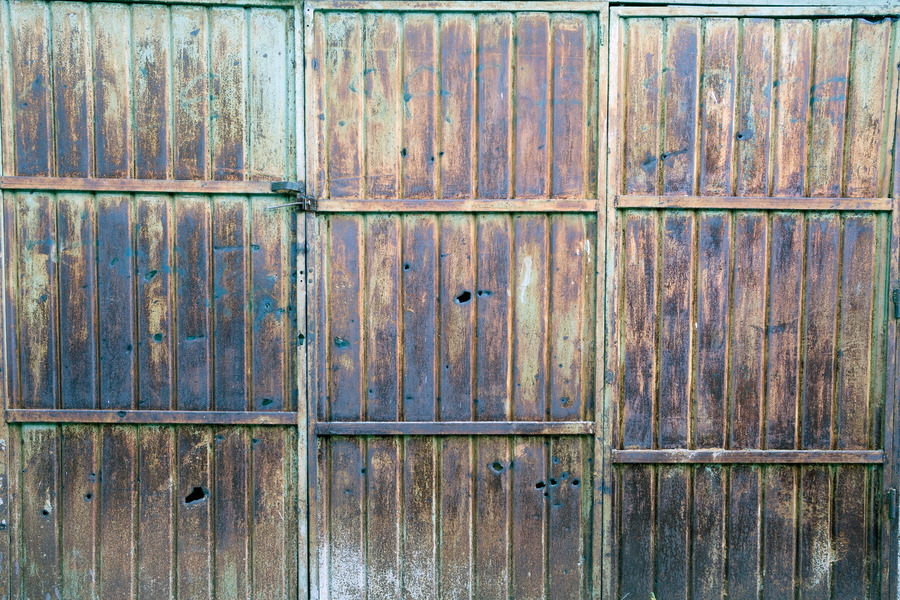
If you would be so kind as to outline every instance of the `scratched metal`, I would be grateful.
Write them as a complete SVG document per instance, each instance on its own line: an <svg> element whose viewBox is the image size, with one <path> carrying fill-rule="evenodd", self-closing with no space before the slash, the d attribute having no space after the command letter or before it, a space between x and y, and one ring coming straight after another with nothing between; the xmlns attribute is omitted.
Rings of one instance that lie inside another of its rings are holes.
<svg viewBox="0 0 900 600"><path fill-rule="evenodd" d="M63 408L297 411L296 216L265 209L271 198L27 193L4 194L6 261L6 387L9 406ZM28 597L83 597L148 598L295 597L298 581L296 428L31 425L8 428L10 510L6 523L12 546L4 572L11 589Z"/></svg>
<svg viewBox="0 0 900 600"><path fill-rule="evenodd" d="M311 393L319 421L561 421L594 419L596 347L597 216L553 214L552 199L543 214L399 214L318 216L315 272L319 273L310 325L317 332ZM598 14L583 13L350 12L323 10L313 16L311 165L316 193L322 197L376 199L598 198ZM321 598L585 598L591 596L592 437L437 436L365 437L345 436L318 440L313 591Z"/></svg>
<svg viewBox="0 0 900 600"><path fill-rule="evenodd" d="M6 406L22 408L297 411L299 399L298 338L298 219L292 211L267 211L273 197L133 194L117 193L7 192L3 193L4 391ZM295 426L2 425L3 476L0 480L0 596L21 598L297 598L300 594L302 545L299 518L298 438ZM0 155L5 175L119 178L217 180L297 179L294 9L94 3L0 2Z"/></svg>
<svg viewBox="0 0 900 600"><path fill-rule="evenodd" d="M860 450L885 448L885 417L889 352L887 287L892 229L891 214L863 212L683 210L618 212L617 294L611 302L618 324L613 340L617 389L611 409L614 447L626 449L680 448ZM897 22L893 19L781 19L761 18L628 18L618 22L617 102L612 188L618 194L803 197L843 198L890 195L896 95ZM882 466L796 465L649 465L615 468L611 575L615 597L695 598L882 597L886 574Z"/></svg>
<svg viewBox="0 0 900 600"><path fill-rule="evenodd" d="M1 3L5 73L0 84L3 98L14 99L3 103L3 171L5 175L115 178L240 180L296 178L296 155L293 9L59 2L5 2Z"/></svg>

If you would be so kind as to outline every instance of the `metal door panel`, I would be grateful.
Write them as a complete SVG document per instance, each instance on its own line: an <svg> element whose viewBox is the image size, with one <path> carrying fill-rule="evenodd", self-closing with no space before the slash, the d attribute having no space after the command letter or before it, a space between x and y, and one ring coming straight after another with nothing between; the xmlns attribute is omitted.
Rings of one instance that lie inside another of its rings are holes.
<svg viewBox="0 0 900 600"><path fill-rule="evenodd" d="M310 331L314 333L310 393L316 421L310 424L312 512L315 518L313 588L320 598L583 597L591 593L593 444L596 386L597 219L594 205L586 201L585 213L562 214L553 200L597 198L600 124L599 46L600 6L547 4L520 6L529 12L489 11L487 5L450 3L434 8L358 4L352 11L332 2L307 5L307 31L312 31L308 61L309 178L320 201L320 214L307 216L313 245ZM515 435L517 423L540 435ZM491 205L491 199L517 199L514 203Z"/></svg>
<svg viewBox="0 0 900 600"><path fill-rule="evenodd" d="M835 594L857 598L887 595L891 526L882 507L886 487L884 427L890 377L888 287L893 232L889 153L894 134L896 82L890 65L896 51L896 20L889 18L839 18L808 9L783 15L776 9L645 8L613 10L610 201L615 205L613 293L609 296L611 368L616 374L609 401L614 487L609 588L616 597L699 598Z"/></svg>

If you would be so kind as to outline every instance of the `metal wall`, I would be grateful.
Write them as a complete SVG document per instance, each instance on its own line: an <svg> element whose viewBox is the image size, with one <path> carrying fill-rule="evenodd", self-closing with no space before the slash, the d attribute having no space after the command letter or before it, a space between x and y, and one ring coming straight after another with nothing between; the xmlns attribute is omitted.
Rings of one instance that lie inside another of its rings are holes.
<svg viewBox="0 0 900 600"><path fill-rule="evenodd" d="M613 448L624 450L880 450L886 447L884 425L888 380L888 273L893 223L889 203L852 202L852 198L883 198L891 194L891 158L896 110L897 21L889 18L781 18L710 8L711 18L696 18L689 10L659 11L659 18L627 11L615 24L617 93L611 191L617 195L616 297L611 299L619 324L614 340L619 381L611 408ZM825 454L815 461L804 455L782 464L725 464L713 458L680 465L664 459L615 466L613 580L619 597L693 598L811 597L875 598L887 582L883 556L882 465L836 464L836 455ZM707 197L692 207L674 200L676 196Z"/></svg>
<svg viewBox="0 0 900 600"><path fill-rule="evenodd" d="M591 595L592 560L593 440L587 435L552 435L554 425L595 421L597 241L598 224L595 207L582 214L562 213L555 200L597 198L600 143L599 15L594 6L570 12L545 12L540 4L528 7L534 12L486 11L471 3L451 10L348 11L314 6L310 85L310 164L316 195L337 205L349 198L365 213L320 215L315 225L318 277L310 328L318 338L311 376L312 417L320 425L342 424L347 435L318 437L314 489L314 589L323 598L579 598ZM548 425L544 435L503 435L516 421ZM522 211L495 212L490 199L520 199ZM460 431L454 435L422 435L420 426L438 427L449 422ZM389 422L392 435L365 435L372 423ZM473 435L485 421L496 429L494 435ZM472 201L452 214L445 209L460 198ZM399 202L393 209L380 199L417 199L422 204Z"/></svg>
<svg viewBox="0 0 900 600"><path fill-rule="evenodd" d="M889 311L900 265L896 123L900 34L894 8L613 7L604 3L248 2L171 4L1 0L0 10L0 171L4 300L3 367L6 419L0 430L0 597L121 598L680 598L889 597L897 592L887 557L896 552L896 327ZM318 214L278 209L265 180L301 180L319 201Z"/></svg>
<svg viewBox="0 0 900 600"><path fill-rule="evenodd" d="M10 424L5 436L9 486L3 492L2 597L54 598L296 598L300 573L298 443L296 426L178 425L179 418L159 418L161 424L108 424L119 413L158 411L239 411L296 415L298 403L298 222L293 212L268 210L272 196L134 193L127 182L103 192L4 191L3 202L5 321L5 391L8 409L82 410L75 418L97 424ZM40 177L211 180L293 179L297 172L294 7L285 8L14 1L0 4L0 103L3 174Z"/></svg>

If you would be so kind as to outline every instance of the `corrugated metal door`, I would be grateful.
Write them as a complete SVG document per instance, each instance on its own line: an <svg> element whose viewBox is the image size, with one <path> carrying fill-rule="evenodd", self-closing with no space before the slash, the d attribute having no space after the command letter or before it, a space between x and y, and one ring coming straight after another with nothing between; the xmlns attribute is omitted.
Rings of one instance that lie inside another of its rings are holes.
<svg viewBox="0 0 900 600"><path fill-rule="evenodd" d="M451 2L430 6L403 3L346 5L340 2L307 4L309 179L319 200L319 215L306 217L314 243L310 267L311 405L312 592L318 598L579 598L591 596L594 558L593 491L598 256L598 179L604 84L598 76L603 5L542 3L509 5Z"/></svg>
<svg viewBox="0 0 900 600"><path fill-rule="evenodd" d="M298 365L296 316L304 310L297 292L297 245L304 234L294 212L266 210L278 202L263 179L296 179L295 8L3 1L0 5L0 135L2 139L5 401L0 559L0 596L7 598L297 598L304 540L298 538L298 499L306 492L297 476Z"/></svg>
<svg viewBox="0 0 900 600"><path fill-rule="evenodd" d="M889 289L897 286L896 208L890 197L897 91L897 19L879 17L837 17L834 9L625 8L612 11L610 207L615 217L611 247L610 370L615 373L609 401L613 472L609 585L614 598L889 598L887 573L896 536L882 502L886 489L897 484L883 463L892 464L894 321L889 319Z"/></svg>

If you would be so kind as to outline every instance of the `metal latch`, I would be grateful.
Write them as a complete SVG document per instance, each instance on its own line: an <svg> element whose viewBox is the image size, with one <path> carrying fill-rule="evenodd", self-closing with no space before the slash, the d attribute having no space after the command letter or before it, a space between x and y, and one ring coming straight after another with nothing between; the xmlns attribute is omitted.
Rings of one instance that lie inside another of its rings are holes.
<svg viewBox="0 0 900 600"><path fill-rule="evenodd" d="M893 315L895 319L900 319L900 289L893 289L891 296L894 308L894 315Z"/></svg>
<svg viewBox="0 0 900 600"><path fill-rule="evenodd" d="M895 488L890 488L886 490L885 499L886 504L887 502L888 513L889 519L893 521L897 518L897 492Z"/></svg>
<svg viewBox="0 0 900 600"><path fill-rule="evenodd" d="M281 208L295 206L302 212L315 212L316 208L316 198L306 195L306 187L304 182L278 181L280 182L272 182L270 188L272 192L289 195L295 195L296 201L294 202L267 207L271 209Z"/></svg>

